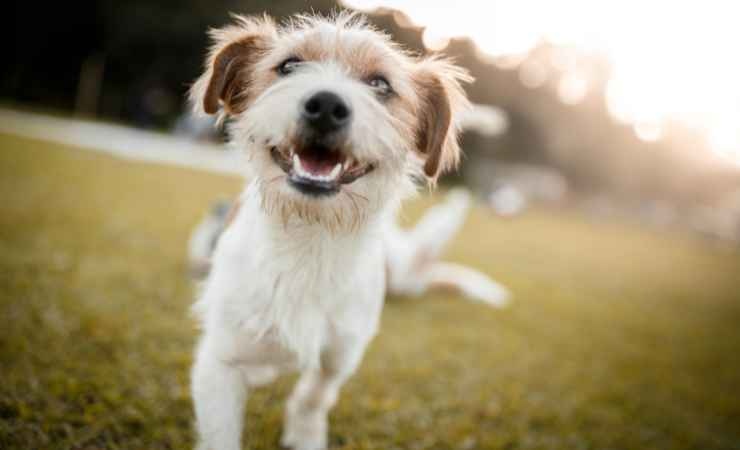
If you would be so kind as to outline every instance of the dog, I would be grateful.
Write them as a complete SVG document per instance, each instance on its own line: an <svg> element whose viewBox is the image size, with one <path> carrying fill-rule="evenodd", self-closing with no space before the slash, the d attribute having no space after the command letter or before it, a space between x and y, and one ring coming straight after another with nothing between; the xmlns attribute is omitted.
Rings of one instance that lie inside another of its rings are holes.
<svg viewBox="0 0 740 450"><path fill-rule="evenodd" d="M235 17L235 24L212 31L213 44L204 71L191 88L191 99L198 110L229 122L230 143L244 152L247 182L234 215L215 246L207 279L193 309L203 326L191 376L199 450L235 450L240 448L245 404L249 389L266 383L285 371L300 371L300 378L287 403L281 445L297 450L321 450L327 448L328 412L335 402L342 384L355 372L369 343L377 331L387 283L393 284L386 273L386 236L402 236L393 219L402 200L412 195L420 182L433 185L440 173L454 168L459 160L457 116L469 106L461 84L472 80L465 71L443 57L420 57L407 53L357 15L341 13L328 18L314 15L297 16L280 26L268 17Z"/></svg>

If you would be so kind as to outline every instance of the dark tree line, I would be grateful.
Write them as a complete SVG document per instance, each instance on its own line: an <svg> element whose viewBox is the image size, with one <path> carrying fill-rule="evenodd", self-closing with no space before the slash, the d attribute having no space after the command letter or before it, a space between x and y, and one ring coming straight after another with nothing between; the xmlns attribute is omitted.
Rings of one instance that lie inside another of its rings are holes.
<svg viewBox="0 0 740 450"><path fill-rule="evenodd" d="M7 47L3 59L4 68L0 73L0 96L3 100L38 108L50 108L63 111L79 110L109 119L133 122L141 126L168 127L183 107L184 93L201 68L207 42L206 29L228 22L230 11L248 14L268 12L279 17L301 10L329 11L335 4L331 1L306 1L232 0L137 0L125 1L101 0L78 2L14 2L4 20Z"/></svg>

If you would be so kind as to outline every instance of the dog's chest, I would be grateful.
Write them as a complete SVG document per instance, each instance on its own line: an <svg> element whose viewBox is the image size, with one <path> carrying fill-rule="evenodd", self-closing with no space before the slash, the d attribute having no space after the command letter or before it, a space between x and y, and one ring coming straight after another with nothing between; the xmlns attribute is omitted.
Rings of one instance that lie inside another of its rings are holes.
<svg viewBox="0 0 740 450"><path fill-rule="evenodd" d="M317 233L312 230L301 230L291 233L246 226L225 236L222 268L234 288L223 307L223 317L234 325L244 340L250 343L259 342L271 349L267 357L284 359L286 353L293 356L300 365L317 365L321 350L344 334L375 332L385 287L380 244L357 236L335 236Z"/></svg>

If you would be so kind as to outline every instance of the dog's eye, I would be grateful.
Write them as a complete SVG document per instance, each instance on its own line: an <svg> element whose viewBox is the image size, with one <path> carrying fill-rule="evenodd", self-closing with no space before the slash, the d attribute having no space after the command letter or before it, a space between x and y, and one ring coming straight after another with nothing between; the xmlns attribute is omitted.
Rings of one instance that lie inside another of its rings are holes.
<svg viewBox="0 0 740 450"><path fill-rule="evenodd" d="M302 62L299 58L295 57L290 57L281 63L277 68L277 72L281 75L287 75L293 72Z"/></svg>
<svg viewBox="0 0 740 450"><path fill-rule="evenodd" d="M390 95L393 91L390 84L384 76L380 75L375 75L367 80L367 84L376 91L377 95L386 96Z"/></svg>

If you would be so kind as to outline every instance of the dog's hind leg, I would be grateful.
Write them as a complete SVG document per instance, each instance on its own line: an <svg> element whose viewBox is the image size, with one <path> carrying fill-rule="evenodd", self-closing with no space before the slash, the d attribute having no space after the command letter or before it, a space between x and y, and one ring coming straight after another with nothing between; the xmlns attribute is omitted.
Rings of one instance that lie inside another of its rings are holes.
<svg viewBox="0 0 740 450"><path fill-rule="evenodd" d="M388 283L389 291L394 294L419 296L432 289L441 288L454 290L473 300L499 307L506 305L509 296L508 290L484 274L474 269L457 264L442 262L438 260L442 252L463 225L471 205L470 193L463 189L453 189L443 202L430 208L414 227L408 230L403 230L395 224L391 224L388 228L385 240L387 255Z"/></svg>
<svg viewBox="0 0 740 450"><path fill-rule="evenodd" d="M507 289L486 275L474 269L459 264L444 262L435 262L426 267L420 275L428 289L445 289L457 291L469 299L488 304L495 307L505 307L509 300L509 293Z"/></svg>
<svg viewBox="0 0 740 450"><path fill-rule="evenodd" d="M470 194L465 189L455 189L450 192L444 202L429 208L415 226L407 230L402 229L396 222L389 222L384 235L384 244L386 252L386 265L388 277L387 281L389 291L393 294L419 296L427 289L420 274L428 265L436 261L444 249L456 234L465 221L471 203Z"/></svg>
<svg viewBox="0 0 740 450"><path fill-rule="evenodd" d="M247 383L240 368L219 359L215 350L209 347L209 341L207 335L199 348L192 374L192 392L195 408L198 437L197 450L239 450L241 445L241 438L245 405L247 393Z"/></svg>
<svg viewBox="0 0 740 450"><path fill-rule="evenodd" d="M457 188L450 191L443 202L428 209L424 215L413 228L407 231L407 236L413 248L414 257L421 263L425 260L436 260L455 236L463 225L467 217L472 202L469 191L461 188Z"/></svg>

